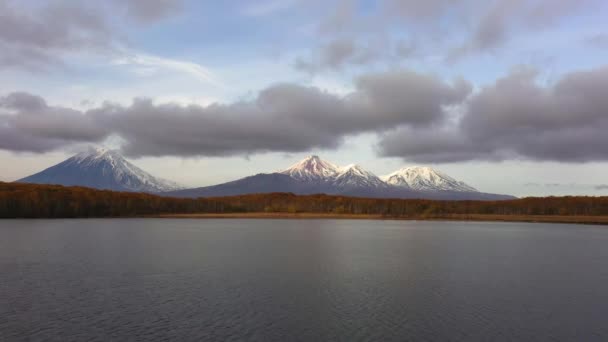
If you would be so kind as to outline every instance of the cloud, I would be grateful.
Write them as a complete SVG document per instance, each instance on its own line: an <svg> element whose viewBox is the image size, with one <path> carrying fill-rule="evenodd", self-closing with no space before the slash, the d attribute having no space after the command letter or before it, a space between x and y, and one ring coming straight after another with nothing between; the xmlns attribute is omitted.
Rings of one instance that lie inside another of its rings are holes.
<svg viewBox="0 0 608 342"><path fill-rule="evenodd" d="M5 129L12 132L11 138L21 133L36 139L51 139L57 143L49 145L49 149L64 147L60 142L95 142L111 135L122 138L124 151L131 156L220 156L266 152L299 152L317 148L337 148L345 137L362 133L382 131L398 126L426 127L443 120L446 113L443 107L462 102L471 89L469 84L461 80L449 83L435 77L410 71L396 71L368 75L358 78L354 91L344 96L332 94L313 87L306 87L293 84L279 84L263 89L254 100L204 106L194 105L184 106L172 103L156 104L150 99L137 99L129 106L107 103L84 112L66 108L48 106L42 98L24 93L14 93L2 98L1 104L10 114L2 121ZM5 142L0 148L15 151L15 144ZM38 145L33 147L23 147L34 152L45 150Z"/></svg>
<svg viewBox="0 0 608 342"><path fill-rule="evenodd" d="M608 116L606 112L608 101L604 90L608 88L608 66L595 69L568 73L553 83L540 83L537 70L520 68L473 93L471 84L461 78L449 83L432 75L405 70L396 70L362 75L354 81L354 91L339 96L316 88L286 83L274 85L263 90L253 99L224 104L199 105L157 104L149 99L138 99L128 106L106 103L86 111L48 105L43 98L25 93L13 93L0 98L0 127L2 135L0 148L5 150L42 152L84 142L98 142L110 136L120 137L125 153L134 156L221 156L273 152L300 152L318 148L332 149L341 145L345 138L362 133L375 133L379 135L378 155L404 158L411 161L438 163L477 160L493 161L519 159L567 162L608 161Z"/></svg>
<svg viewBox="0 0 608 342"><path fill-rule="evenodd" d="M472 91L472 85L463 79L459 79L451 84L446 83L434 76L410 71L393 71L389 72L377 73L364 75L354 82L359 93L358 97L360 101L366 102L368 110L376 116L386 119L393 118L396 125L399 119L407 115L408 123L413 126L420 125L426 125L442 121L446 113L443 106L461 103Z"/></svg>
<svg viewBox="0 0 608 342"><path fill-rule="evenodd" d="M218 156L275 151L303 151L316 147L334 148L340 145L343 136L337 126L329 124L330 119L322 121L315 117L329 112L339 117L345 111L340 101L332 96L322 93L315 89L289 85L278 85L262 92L254 102L243 102L226 105L216 104L205 107L195 105L185 106L174 104L154 105L152 101L147 99L139 99L127 107L111 105L94 110L94 114L102 125L109 127L127 142L123 147L125 153L134 156L152 155L157 156L167 155L194 156L199 155Z"/></svg>
<svg viewBox="0 0 608 342"><path fill-rule="evenodd" d="M417 54L418 50L418 46L416 42L412 41L398 41L396 44L396 54L399 58L406 59L413 57Z"/></svg>
<svg viewBox="0 0 608 342"><path fill-rule="evenodd" d="M47 139L35 136L33 136L17 131L10 127L6 126L2 117L0 115L0 149L16 152L29 152L42 153L55 150L65 146L65 145L62 141L53 139Z"/></svg>
<svg viewBox="0 0 608 342"><path fill-rule="evenodd" d="M589 37L585 40L585 42L592 46L599 48L608 48L608 34L604 33L600 33Z"/></svg>
<svg viewBox="0 0 608 342"><path fill-rule="evenodd" d="M408 21L413 21L417 23L436 21L437 18L445 15L448 10L458 9L465 5L466 0L429 0L425 1L413 0L387 0L385 6L386 13L390 15L396 15L404 18Z"/></svg>
<svg viewBox="0 0 608 342"><path fill-rule="evenodd" d="M0 13L2 13L2 20L0 20L0 40L8 44L15 44L28 47L46 49L62 48L69 49L103 45L108 43L110 34L108 26L102 15L92 8L80 4L76 5L69 5L64 2L53 2L47 5L34 9L28 9L11 6L14 2L0 1Z"/></svg>
<svg viewBox="0 0 608 342"><path fill-rule="evenodd" d="M379 56L377 52L379 49L373 48L369 46L363 46L350 39L337 39L322 45L313 57L306 59L301 57L297 59L295 65L296 69L313 73L329 69L334 70L338 70L347 65L364 65L376 60Z"/></svg>
<svg viewBox="0 0 608 342"><path fill-rule="evenodd" d="M608 85L608 67L569 73L553 84L540 85L537 80L537 73L529 69L518 69L494 84L483 88L469 99L461 119L455 123L445 125L440 129L411 132L404 128L383 135L378 147L381 155L401 157L411 160L430 162L453 162L471 160L499 160L520 158L533 160L571 162L603 161L608 160L608 137L605 133L608 129L608 100L603 91Z"/></svg>
<svg viewBox="0 0 608 342"><path fill-rule="evenodd" d="M98 125L91 116L69 108L48 106L44 98L21 92L16 92L0 98L0 149L15 151L46 152L80 142L98 142L106 138L109 132L105 128Z"/></svg>
<svg viewBox="0 0 608 342"><path fill-rule="evenodd" d="M401 60L414 58L423 60L429 57L436 57L449 63L454 63L464 58L499 51L509 43L522 37L528 38L536 33L557 28L564 22L580 15L602 10L603 3L599 0L496 0L487 1L467 0L386 0L375 2L371 8L355 0L342 0L323 7L324 12L318 22L317 39L323 43L312 47L308 57L300 56L295 65L297 69L308 72L312 69L319 72L336 70L335 65L343 67L382 63L393 65ZM345 39L355 42L367 42L366 46L371 46L374 58L361 59L359 63L350 63L348 58L365 46L353 43L351 47L343 45L341 50L331 49L331 42ZM331 58L322 58L330 55L344 56L332 65ZM402 45L401 40L411 41L415 39L416 45ZM343 51L333 55L331 51Z"/></svg>
<svg viewBox="0 0 608 342"><path fill-rule="evenodd" d="M494 50L502 46L515 34L527 34L534 31L546 29L555 25L565 18L574 16L584 9L592 8L600 2L596 0L497 0L493 2L488 2L489 6L480 16L466 42L450 51L446 57L447 61L455 61L469 54Z"/></svg>
<svg viewBox="0 0 608 342"><path fill-rule="evenodd" d="M451 85L431 76L408 72L401 72L394 75L380 74L361 78L354 92L344 96L339 96L311 87L305 87L292 84L279 84L265 89L252 101L235 103L226 105L216 104L205 107L199 106L181 106L173 104L155 105L149 100L138 100L128 107L108 106L95 110L94 114L103 124L125 140L124 152L132 156L153 155L210 155L217 156L266 152L301 152L316 148L337 148L346 136L362 133L388 129L397 125L427 125L442 118L443 112L441 105L461 101L466 92L461 83ZM383 95L390 88L393 95L401 90L401 94L415 94L416 98L404 95L407 100L384 103L386 99Z"/></svg>
<svg viewBox="0 0 608 342"><path fill-rule="evenodd" d="M27 9L17 6L17 2L0 0L0 68L19 68L34 71L44 71L62 65L61 54L65 52L76 52L83 49L109 49L112 44L112 32L101 12L80 3L74 4L57 1L36 7Z"/></svg>
<svg viewBox="0 0 608 342"><path fill-rule="evenodd" d="M142 23L150 23L164 19L178 12L183 4L181 0L115 0L118 5L121 5L126 7L127 14Z"/></svg>
<svg viewBox="0 0 608 342"><path fill-rule="evenodd" d="M35 72L45 72L59 67L63 67L63 62L57 57L40 49L13 45L0 42L0 69L5 68L17 68Z"/></svg>
<svg viewBox="0 0 608 342"><path fill-rule="evenodd" d="M14 92L4 97L0 97L0 107L5 108L11 110L15 110L19 112L34 112L43 110L47 108L46 101L42 97L23 92Z"/></svg>
<svg viewBox="0 0 608 342"><path fill-rule="evenodd" d="M117 53L117 46L125 43L125 37L116 31L116 22L128 21L133 18L141 22L150 23L163 18L177 11L180 1L160 0L136 0L100 2L53 1L38 5L29 6L18 1L0 0L0 68L18 68L37 71L44 70L63 65L62 61L63 55L90 52ZM118 15L122 7L126 15Z"/></svg>
<svg viewBox="0 0 608 342"><path fill-rule="evenodd" d="M594 187L596 191L597 190L608 190L608 185L602 184L603 185L598 185Z"/></svg>
<svg viewBox="0 0 608 342"><path fill-rule="evenodd" d="M420 128L416 129L405 127L401 127L381 135L377 147L377 151L379 155L389 157L400 157L409 161L413 161L423 163L447 163L481 159L482 160L497 160L502 159L500 151L495 151L483 145L479 145L468 139L457 130L452 128L439 127L429 127L425 129Z"/></svg>
<svg viewBox="0 0 608 342"><path fill-rule="evenodd" d="M135 66L158 69L165 69L177 72L188 74L204 82L223 87L210 70L196 63L174 59L127 51L123 51L120 57L115 59L112 63L119 65Z"/></svg>
<svg viewBox="0 0 608 342"><path fill-rule="evenodd" d="M362 21L357 15L357 0L338 0L334 7L325 8L329 14L324 17L318 22L317 33L321 36L330 35L333 39L335 34L351 33L356 30L356 27L362 25Z"/></svg>

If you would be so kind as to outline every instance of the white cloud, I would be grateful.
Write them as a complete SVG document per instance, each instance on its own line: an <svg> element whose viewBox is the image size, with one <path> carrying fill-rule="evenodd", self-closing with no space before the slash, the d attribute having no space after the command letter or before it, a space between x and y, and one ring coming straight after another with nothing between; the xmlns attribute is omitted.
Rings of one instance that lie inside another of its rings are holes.
<svg viewBox="0 0 608 342"><path fill-rule="evenodd" d="M147 54L137 53L128 53L121 57L114 59L113 63L117 65L122 65L131 66L133 71L138 74L149 74L162 69L184 73L204 82L221 88L225 87L215 76L209 69L197 63L161 57Z"/></svg>
<svg viewBox="0 0 608 342"><path fill-rule="evenodd" d="M184 106L195 104L204 107L208 106L214 103L218 103L220 101L217 99L212 97L200 96L193 96L171 95L162 95L154 98L154 103L157 105L169 103L173 103Z"/></svg>

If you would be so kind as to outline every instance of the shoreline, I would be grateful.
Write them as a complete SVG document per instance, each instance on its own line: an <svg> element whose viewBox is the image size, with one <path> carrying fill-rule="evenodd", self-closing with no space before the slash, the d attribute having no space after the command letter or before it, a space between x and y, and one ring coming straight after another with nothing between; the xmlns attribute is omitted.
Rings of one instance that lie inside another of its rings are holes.
<svg viewBox="0 0 608 342"><path fill-rule="evenodd" d="M454 214L429 216L396 217L379 215L357 214L310 213L270 213L260 212L258 213L211 213L189 214L165 214L146 216L152 218L193 219L331 219L354 220L391 220L414 221L435 221L490 222L519 222L542 223L581 224L596 225L608 225L608 216L571 216L549 215L516 215Z"/></svg>

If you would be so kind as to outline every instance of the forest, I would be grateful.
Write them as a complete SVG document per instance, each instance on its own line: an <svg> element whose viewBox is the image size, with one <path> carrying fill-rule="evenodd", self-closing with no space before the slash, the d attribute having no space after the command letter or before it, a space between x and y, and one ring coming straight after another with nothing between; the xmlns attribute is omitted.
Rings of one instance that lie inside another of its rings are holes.
<svg viewBox="0 0 608 342"><path fill-rule="evenodd" d="M608 216L608 197L560 197L528 198L500 201L442 201L407 199L380 199L332 196L322 194L301 196L288 193L257 194L227 197L190 199L164 197L150 194L106 191L80 187L67 187L55 185L44 185L9 183L0 183L0 218L77 218L100 217L131 217L154 216L166 214L186 214L263 213L311 213L343 215L371 215L392 218L429 218L452 214L465 215L475 214L490 215L548 215L571 216Z"/></svg>

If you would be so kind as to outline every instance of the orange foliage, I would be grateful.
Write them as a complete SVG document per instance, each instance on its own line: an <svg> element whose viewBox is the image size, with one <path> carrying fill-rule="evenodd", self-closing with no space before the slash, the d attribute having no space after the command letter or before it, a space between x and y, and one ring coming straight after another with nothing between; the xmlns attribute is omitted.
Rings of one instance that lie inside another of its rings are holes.
<svg viewBox="0 0 608 342"><path fill-rule="evenodd" d="M529 198L501 201L443 201L404 199L379 199L321 195L298 196L290 193L255 194L229 197L192 199L171 198L148 194L106 191L80 187L66 187L54 185L43 185L8 183L0 183L0 218L60 218L83 217L128 217L164 214L273 212L290 213L319 213L377 215L389 217L429 217L454 214L519 215L542 215L595 216L608 215L608 197L561 197Z"/></svg>

